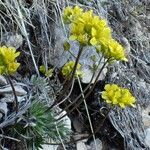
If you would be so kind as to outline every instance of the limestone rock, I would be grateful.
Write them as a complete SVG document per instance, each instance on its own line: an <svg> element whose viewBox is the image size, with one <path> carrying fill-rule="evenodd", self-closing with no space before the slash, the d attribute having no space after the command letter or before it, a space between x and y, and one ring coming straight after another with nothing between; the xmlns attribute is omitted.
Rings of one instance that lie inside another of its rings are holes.
<svg viewBox="0 0 150 150"><path fill-rule="evenodd" d="M9 32L7 33L2 36L3 38L2 39L2 43L7 46L11 46L16 48L17 49L21 46L23 42L23 38L22 35L15 33Z"/></svg>
<svg viewBox="0 0 150 150"><path fill-rule="evenodd" d="M77 150L87 150L87 148L84 142L82 141L78 141L76 144L76 146Z"/></svg>
<svg viewBox="0 0 150 150"><path fill-rule="evenodd" d="M142 115L144 126L145 128L149 128L150 126L150 104L147 108L142 111Z"/></svg>
<svg viewBox="0 0 150 150"><path fill-rule="evenodd" d="M10 103L8 102L13 102L14 100L14 96L11 95L13 94L6 94L5 97L1 98L0 101L3 102ZM24 96L17 96L17 97L19 103L25 101Z"/></svg>
<svg viewBox="0 0 150 150"><path fill-rule="evenodd" d="M24 89L19 86L15 86L16 95L18 96L22 96L27 94L27 93ZM8 94L12 94L13 92L11 87L9 87L11 86L0 89L0 94L4 94L2 95Z"/></svg>
<svg viewBox="0 0 150 150"><path fill-rule="evenodd" d="M103 146L102 148L102 141L101 140L97 138L96 140L97 150L102 150ZM96 150L95 146L95 142L93 140L90 144L91 149L89 150Z"/></svg>
<svg viewBox="0 0 150 150"><path fill-rule="evenodd" d="M147 128L145 132L146 132L146 135L145 140L146 144L150 147L150 125L149 128Z"/></svg>
<svg viewBox="0 0 150 150"><path fill-rule="evenodd" d="M7 103L5 102L0 102L0 112L4 114L5 118L7 115L8 110L7 107Z"/></svg>
<svg viewBox="0 0 150 150"><path fill-rule="evenodd" d="M42 145L43 150L57 150L57 147L59 146L55 145L49 145L46 144ZM41 148L40 150L42 150Z"/></svg>
<svg viewBox="0 0 150 150"><path fill-rule="evenodd" d="M8 84L7 83L6 79L2 76L0 74L0 85L4 86L4 85Z"/></svg>

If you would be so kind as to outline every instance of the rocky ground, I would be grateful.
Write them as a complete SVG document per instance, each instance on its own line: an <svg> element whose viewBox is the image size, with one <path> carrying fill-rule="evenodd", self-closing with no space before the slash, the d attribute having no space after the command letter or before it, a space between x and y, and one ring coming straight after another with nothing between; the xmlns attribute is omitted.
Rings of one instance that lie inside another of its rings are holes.
<svg viewBox="0 0 150 150"><path fill-rule="evenodd" d="M150 149L150 7L149 9L150 2L147 0L112 0L104 0L100 1L96 0L82 1L72 0L66 1L62 0L58 1L48 0L35 1L37 0L7 1L0 1L1 28L0 45L14 46L22 54L18 59L21 65L16 74L11 77L18 99L20 110L17 116L13 113L13 103L14 99L12 90L8 78L4 76L0 76L0 129L3 131L0 135L0 139L3 132L10 136L9 130L16 121L24 120L24 114L28 114L28 109L31 107L32 95L45 100L48 107L58 98L57 95L62 88L63 78L59 72L68 59L73 59L72 54L63 51L63 44L67 39L68 28L64 27L61 19L62 11L68 4L72 6L77 5L85 9L93 9L95 13L107 19L113 31L113 36L125 46L129 61L128 63L115 63L104 69L94 89L86 100L90 114L94 130L96 130L106 114L108 108L105 103L99 103L100 92L104 89L104 83L115 83L129 88L133 93L137 100L136 108L128 108L124 110L115 108L111 111L100 130L95 135L96 140L93 140L88 118L85 110L85 106L83 102L72 111L70 110L79 103L73 101L81 93L78 82L75 81L71 95L59 106L54 109L55 114L59 114L56 118L60 117L60 112L67 113L65 121L72 133L64 141L64 146L61 142L56 145L51 145L54 141L48 140L49 145L44 143L42 146L44 150L60 150L64 149L69 150L96 150L95 141L98 150L146 150ZM93 61L91 60L91 56L95 55L95 60L99 57L91 47L87 47L85 52L82 55L80 61L83 64L82 69L85 75L81 82L83 89L87 87L92 76L92 72L89 66L93 65ZM45 83L31 82L32 76L36 74L45 79L38 69L41 64L54 68L54 76L48 80L48 89L42 87ZM75 42L70 42L73 55L77 55L78 44ZM34 123L31 116L30 120L26 120L28 125ZM66 108L70 103L74 103L70 107ZM7 149L15 149L14 146ZM104 64L102 60L100 67ZM63 99L67 94L62 95ZM21 137L27 138L20 134ZM1 149L5 149L2 145ZM16 150L20 150L17 146ZM58 141L61 141L60 136ZM9 143L10 138L6 143ZM76 140L84 138L78 141Z"/></svg>

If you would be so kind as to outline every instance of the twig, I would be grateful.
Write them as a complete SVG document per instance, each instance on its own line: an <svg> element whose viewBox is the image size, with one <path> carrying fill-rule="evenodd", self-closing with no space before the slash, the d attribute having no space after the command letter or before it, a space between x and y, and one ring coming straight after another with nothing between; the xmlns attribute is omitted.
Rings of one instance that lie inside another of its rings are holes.
<svg viewBox="0 0 150 150"><path fill-rule="evenodd" d="M0 134L0 138L3 138L13 140L19 142L21 141L15 138L4 135Z"/></svg>
<svg viewBox="0 0 150 150"><path fill-rule="evenodd" d="M97 147L96 138L95 137L93 128L90 116L87 105L84 94L80 80L78 76L77 77L78 81L81 92L83 99L83 100L85 107L88 118L91 130L94 141L96 150L98 150Z"/></svg>
<svg viewBox="0 0 150 150"><path fill-rule="evenodd" d="M60 140L64 150L66 150L65 146L62 139L59 131L56 123L55 124L56 130L58 134Z"/></svg>
<svg viewBox="0 0 150 150"><path fill-rule="evenodd" d="M10 76L8 75L7 74L7 78L9 82L12 89L14 96L14 101L15 99L14 104L14 106L13 106L17 114L19 108L18 107L18 100L14 86L12 81L11 80Z"/></svg>

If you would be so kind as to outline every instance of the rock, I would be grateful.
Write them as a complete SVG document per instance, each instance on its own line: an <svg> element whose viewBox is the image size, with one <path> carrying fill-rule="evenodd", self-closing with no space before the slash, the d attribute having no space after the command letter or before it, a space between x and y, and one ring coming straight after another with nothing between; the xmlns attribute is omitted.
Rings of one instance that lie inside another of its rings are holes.
<svg viewBox="0 0 150 150"><path fill-rule="evenodd" d="M4 86L4 85L8 84L7 83L6 79L2 76L0 74L0 85Z"/></svg>
<svg viewBox="0 0 150 150"><path fill-rule="evenodd" d="M102 141L101 140L97 138L96 140L97 150L102 150L103 146L102 148ZM96 150L95 146L95 142L93 140L90 144L91 149L89 150Z"/></svg>
<svg viewBox="0 0 150 150"><path fill-rule="evenodd" d="M85 67L84 66L82 70L83 72L82 82L84 83L89 83L92 77L93 73L91 70ZM103 80L105 77L107 72L107 68L104 68L98 79L99 80ZM93 84L95 80L98 73L97 71L92 81ZM102 65L101 65L98 70L100 69Z"/></svg>
<svg viewBox="0 0 150 150"><path fill-rule="evenodd" d="M59 146L55 145L49 145L46 144L42 145L42 147L44 149L39 149L42 150L57 150L57 147Z"/></svg>
<svg viewBox="0 0 150 150"><path fill-rule="evenodd" d="M5 102L0 102L0 112L4 114L5 118L7 116L8 108L7 107L7 103Z"/></svg>
<svg viewBox="0 0 150 150"><path fill-rule="evenodd" d="M5 78L1 75L0 76L0 85L4 86L5 84L6 86L7 82Z"/></svg>
<svg viewBox="0 0 150 150"><path fill-rule="evenodd" d="M19 86L13 86L15 87L15 91L17 96L22 96L27 94L27 93L24 89ZM2 89L0 89L0 94L6 95L4 94L13 94L12 88L9 86L10 87L6 87Z"/></svg>
<svg viewBox="0 0 150 150"><path fill-rule="evenodd" d="M145 129L150 127L150 104L146 109L142 110L142 115L144 126Z"/></svg>
<svg viewBox="0 0 150 150"><path fill-rule="evenodd" d="M80 139L85 138L89 136L89 134L83 134L75 133L77 134L73 135L73 138L75 141ZM87 139L85 139L81 141L87 142Z"/></svg>
<svg viewBox="0 0 150 150"><path fill-rule="evenodd" d="M82 141L78 141L76 144L76 146L77 150L87 150L87 148L84 142Z"/></svg>
<svg viewBox="0 0 150 150"><path fill-rule="evenodd" d="M76 116L72 118L71 117L72 124L76 132L80 133L84 131L85 129L83 121L83 118L80 116Z"/></svg>
<svg viewBox="0 0 150 150"><path fill-rule="evenodd" d="M149 128L147 128L145 132L146 132L145 142L150 148L150 125Z"/></svg>
<svg viewBox="0 0 150 150"><path fill-rule="evenodd" d="M7 103L15 101L14 100L14 96L11 95L13 94L6 94L5 97L0 99L1 102L6 102ZM21 97L22 96L17 96L18 100L19 103L25 101L24 97L23 96Z"/></svg>
<svg viewBox="0 0 150 150"><path fill-rule="evenodd" d="M77 150L87 150L87 145L84 143L87 142L88 139L84 139L76 142L76 146ZM73 136L73 137L75 141L80 139L88 137L88 134L78 134L78 133Z"/></svg>
<svg viewBox="0 0 150 150"><path fill-rule="evenodd" d="M7 46L11 46L16 48L17 49L21 46L23 42L23 38L22 35L16 33L10 32L7 33L2 36L2 43L6 45Z"/></svg>

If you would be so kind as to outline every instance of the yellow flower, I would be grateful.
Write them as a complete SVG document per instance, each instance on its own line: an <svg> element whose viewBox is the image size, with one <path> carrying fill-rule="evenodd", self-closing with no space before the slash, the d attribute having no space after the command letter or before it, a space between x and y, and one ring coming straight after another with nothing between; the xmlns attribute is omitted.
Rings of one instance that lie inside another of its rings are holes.
<svg viewBox="0 0 150 150"><path fill-rule="evenodd" d="M78 15L79 17L82 13L83 9L79 8L81 7L76 6L73 8L68 6L68 7L65 8L63 13L63 17L64 23L69 24L77 18L78 18Z"/></svg>
<svg viewBox="0 0 150 150"><path fill-rule="evenodd" d="M115 84L107 84L104 89L106 90L102 92L102 98L108 103L114 105L118 105L122 108L126 108L124 107L129 106L135 107L135 99L132 95L128 89L122 88Z"/></svg>
<svg viewBox="0 0 150 150"><path fill-rule="evenodd" d="M9 47L4 46L0 47L0 74L11 74L15 73L18 68L20 65L20 63L17 63L16 59L20 54L20 52L16 52L16 49L13 47Z"/></svg>
<svg viewBox="0 0 150 150"><path fill-rule="evenodd" d="M49 69L45 72L45 76L48 77L52 77L54 69L53 71L53 69Z"/></svg>
<svg viewBox="0 0 150 150"><path fill-rule="evenodd" d="M113 60L117 60L128 61L125 55L125 50L122 46L121 44L120 44L115 40L111 38L109 39L103 39L101 42L101 46L99 51L103 53L102 54L105 56L103 57L110 58Z"/></svg>
<svg viewBox="0 0 150 150"><path fill-rule="evenodd" d="M42 73L47 77L52 77L53 73L53 69L48 69L48 71L44 65L41 65L39 69L41 73Z"/></svg>
<svg viewBox="0 0 150 150"><path fill-rule="evenodd" d="M41 73L45 74L46 71L46 67L43 65L41 65L39 69Z"/></svg>
<svg viewBox="0 0 150 150"><path fill-rule="evenodd" d="M92 10L87 11L83 12L83 10L77 6L73 8L69 7L67 7L64 11L64 16L63 14L64 21L68 19L64 19L69 17L68 21L69 20L70 22L68 23L72 24L70 26L70 40L75 40L79 42L81 44L87 45L91 45L95 46L101 43L99 42L104 38L110 38L111 36L111 30L108 26L106 20L102 19L98 16L94 15Z"/></svg>
<svg viewBox="0 0 150 150"><path fill-rule="evenodd" d="M62 70L62 74L68 78L70 78L70 76L73 70L75 63L74 61L70 61L68 62L63 66ZM83 74L81 70L81 64L78 63L77 66L75 74L75 77L77 77L77 74L80 78Z"/></svg>
<svg viewBox="0 0 150 150"><path fill-rule="evenodd" d="M69 7L67 7L64 11L64 19L67 17L69 17L70 25L70 35L69 39L78 41L81 45L91 45L95 47L97 52L99 52L103 54L105 58L108 58L113 61L114 60L120 60L127 61L127 59L125 56L125 51L121 44L120 44L115 40L112 37L111 30L109 26L108 25L106 20L101 18L98 16L94 15L93 10L85 11L77 6L73 8Z"/></svg>
<svg viewBox="0 0 150 150"><path fill-rule="evenodd" d="M14 62L10 63L8 65L8 74L10 74L15 73L17 69L20 65L20 63Z"/></svg>

